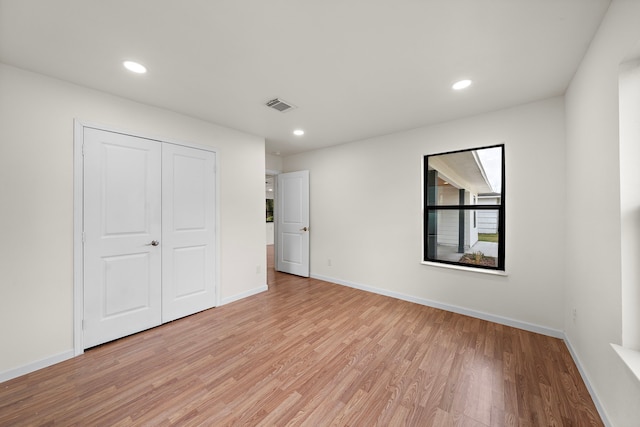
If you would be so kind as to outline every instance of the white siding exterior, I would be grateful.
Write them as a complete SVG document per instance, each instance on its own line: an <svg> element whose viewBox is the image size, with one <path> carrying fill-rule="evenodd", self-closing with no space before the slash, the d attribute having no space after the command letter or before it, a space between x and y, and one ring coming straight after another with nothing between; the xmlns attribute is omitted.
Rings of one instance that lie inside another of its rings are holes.
<svg viewBox="0 0 640 427"><path fill-rule="evenodd" d="M455 210L438 211L438 245L458 246L459 218L459 211ZM459 189L452 185L438 186L438 205L455 205L459 204ZM465 249L473 246L478 240L478 228L474 227L473 216L470 210L465 216ZM465 204L473 204L472 196L467 190L465 193Z"/></svg>
<svg viewBox="0 0 640 427"><path fill-rule="evenodd" d="M498 210L477 210L477 219L478 233L487 234L494 234L498 232ZM499 197L495 196L488 197L484 196L478 196L478 204L493 205L499 205Z"/></svg>

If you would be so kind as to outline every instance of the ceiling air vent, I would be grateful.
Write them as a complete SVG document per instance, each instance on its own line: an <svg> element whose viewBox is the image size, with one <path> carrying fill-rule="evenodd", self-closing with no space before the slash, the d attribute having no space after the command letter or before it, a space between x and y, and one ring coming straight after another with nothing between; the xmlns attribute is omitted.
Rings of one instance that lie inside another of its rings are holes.
<svg viewBox="0 0 640 427"><path fill-rule="evenodd" d="M281 112L285 112L295 108L295 106L289 103L277 98L276 98L267 102L265 105Z"/></svg>

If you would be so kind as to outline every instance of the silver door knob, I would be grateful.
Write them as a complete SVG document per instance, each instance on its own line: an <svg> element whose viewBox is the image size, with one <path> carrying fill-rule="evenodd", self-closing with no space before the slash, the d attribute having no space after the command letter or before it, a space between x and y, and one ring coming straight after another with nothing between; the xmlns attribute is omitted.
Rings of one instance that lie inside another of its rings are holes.
<svg viewBox="0 0 640 427"><path fill-rule="evenodd" d="M155 240L153 240L150 244L153 246L157 246L161 243L159 241Z"/></svg>
<svg viewBox="0 0 640 427"><path fill-rule="evenodd" d="M302 231L306 231L304 232L308 231L308 227L304 226L306 227L304 227L301 229L299 230Z"/></svg>

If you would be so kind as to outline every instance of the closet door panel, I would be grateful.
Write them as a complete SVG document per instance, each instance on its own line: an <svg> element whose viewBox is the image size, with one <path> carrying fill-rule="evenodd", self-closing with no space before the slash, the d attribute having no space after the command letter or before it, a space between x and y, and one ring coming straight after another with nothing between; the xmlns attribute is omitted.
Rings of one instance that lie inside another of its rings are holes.
<svg viewBox="0 0 640 427"><path fill-rule="evenodd" d="M84 348L90 347L159 325L161 321L161 248L151 243L161 237L161 144L156 141L90 128L84 128L83 209L83 229L85 238L83 262L84 330Z"/></svg>
<svg viewBox="0 0 640 427"><path fill-rule="evenodd" d="M163 211L162 234L162 266L163 270L162 305L162 321L166 322L213 307L215 302L215 153L190 147L165 143L163 147L162 160L162 201Z"/></svg>

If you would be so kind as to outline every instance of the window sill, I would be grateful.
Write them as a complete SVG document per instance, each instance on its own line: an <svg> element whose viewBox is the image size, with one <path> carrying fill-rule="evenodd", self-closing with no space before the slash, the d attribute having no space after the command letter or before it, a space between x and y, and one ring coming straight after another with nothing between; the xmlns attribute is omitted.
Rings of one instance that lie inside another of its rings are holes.
<svg viewBox="0 0 640 427"><path fill-rule="evenodd" d="M473 272L492 275L501 276L508 276L506 271L493 270L455 265L433 262L425 261L421 261L421 264L426 265L443 268L457 270Z"/></svg>
<svg viewBox="0 0 640 427"><path fill-rule="evenodd" d="M640 352L627 348L615 344L611 344L612 347L634 375L639 382L640 380Z"/></svg>

